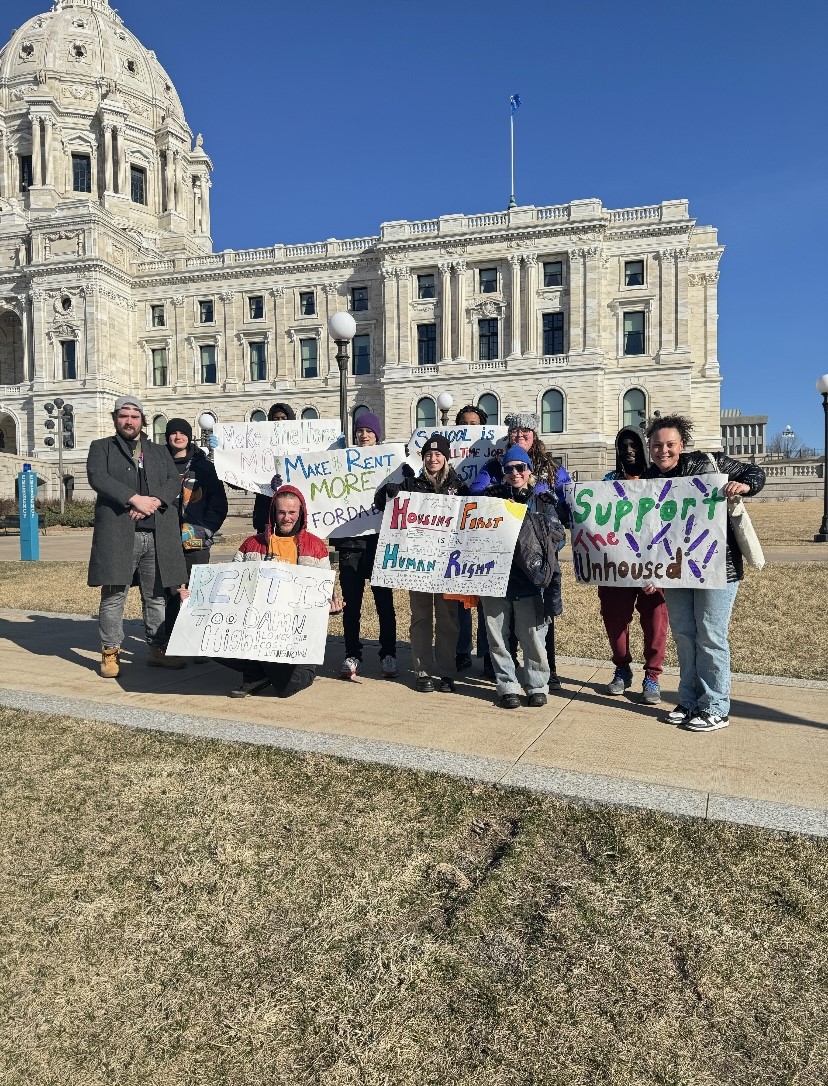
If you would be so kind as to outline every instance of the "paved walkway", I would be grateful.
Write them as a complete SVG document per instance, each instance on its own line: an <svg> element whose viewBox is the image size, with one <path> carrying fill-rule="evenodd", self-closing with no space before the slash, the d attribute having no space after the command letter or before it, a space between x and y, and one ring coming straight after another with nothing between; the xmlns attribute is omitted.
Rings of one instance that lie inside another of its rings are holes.
<svg viewBox="0 0 828 1086"><path fill-rule="evenodd" d="M400 654L401 679L394 683L381 680L375 645L367 645L365 675L347 685L334 676L342 655L341 641L330 639L326 664L312 687L287 702L264 696L239 700L226 697L239 676L212 662L178 671L147 668L139 623L128 623L121 678L115 681L99 678L97 622L80 616L0 611L0 705L186 734L273 745L520 786L566 796L828 836L828 683L740 676L733 681L732 727L704 737L659 722L660 709L639 705L634 696L610 699L600 691L611 677L611 668L601 661L559 660L566 687L542 709L500 710L493 704L493 688L476 674L459 682L457 695L417 694L410 687L410 655L406 644ZM666 704L674 704L678 676L672 668L663 681Z"/></svg>

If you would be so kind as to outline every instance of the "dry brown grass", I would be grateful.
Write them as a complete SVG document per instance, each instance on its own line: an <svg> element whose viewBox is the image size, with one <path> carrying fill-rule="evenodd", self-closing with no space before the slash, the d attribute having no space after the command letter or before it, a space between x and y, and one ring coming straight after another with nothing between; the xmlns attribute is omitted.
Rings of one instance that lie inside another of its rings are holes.
<svg viewBox="0 0 828 1086"><path fill-rule="evenodd" d="M814 563L799 565L769 565L760 574L750 569L738 593L730 630L733 670L741 673L777 675L810 679L828 679L828 631L824 620L825 602L828 597L828 564ZM86 563L41 563L36 566L15 562L0 563L0 607L29 609L39 611L97 615L99 590L86 587ZM558 654L597 659L609 657L595 589L575 583L569 563L564 568L564 615L556 623ZM400 641L407 639L411 613L406 592L394 593ZM368 638L378 639L378 622L370 591L366 591L363 612L363 634ZM127 618L140 618L140 600L137 589L130 590L126 613ZM640 628L634 623L632 637L634 658L641 660L643 647ZM333 635L342 635L342 619L331 618L330 630ZM673 642L668 642L667 664L677 664Z"/></svg>
<svg viewBox="0 0 828 1086"><path fill-rule="evenodd" d="M109 1083L166 1086L611 1086L821 1086L828 1078L828 868L825 842L650 813L570 804L518 791L268 749L125 731L103 724L0 710L4 756L0 770L0 943L0 1082L30 1086Z"/></svg>
<svg viewBox="0 0 828 1086"><path fill-rule="evenodd" d="M814 534L819 530L823 513L823 504L821 500L814 499L800 502L758 502L747 500L750 515L760 539L765 546L793 546L814 543Z"/></svg>

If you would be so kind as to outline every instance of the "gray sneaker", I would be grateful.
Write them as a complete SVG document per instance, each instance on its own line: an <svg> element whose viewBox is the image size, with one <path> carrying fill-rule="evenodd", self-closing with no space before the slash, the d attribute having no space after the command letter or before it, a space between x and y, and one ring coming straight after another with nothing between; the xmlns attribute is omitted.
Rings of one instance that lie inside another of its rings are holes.
<svg viewBox="0 0 828 1086"><path fill-rule="evenodd" d="M632 684L632 673L629 669L617 667L613 678L606 688L606 692L611 695L622 695Z"/></svg>
<svg viewBox="0 0 828 1086"><path fill-rule="evenodd" d="M659 704L661 700L660 687L658 682L646 676L643 682L641 699L642 703L650 705L655 705Z"/></svg>

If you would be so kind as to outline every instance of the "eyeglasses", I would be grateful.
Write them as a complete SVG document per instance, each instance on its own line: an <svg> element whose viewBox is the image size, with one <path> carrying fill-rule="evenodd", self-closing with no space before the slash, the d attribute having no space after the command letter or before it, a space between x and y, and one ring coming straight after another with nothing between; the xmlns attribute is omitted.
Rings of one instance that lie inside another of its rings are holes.
<svg viewBox="0 0 828 1086"><path fill-rule="evenodd" d="M516 434L525 437L532 435L535 432L531 429L519 428L514 428L509 430L509 434Z"/></svg>
<svg viewBox="0 0 828 1086"><path fill-rule="evenodd" d="M505 473L523 473L529 470L527 465L519 464L513 464L505 465L503 469Z"/></svg>

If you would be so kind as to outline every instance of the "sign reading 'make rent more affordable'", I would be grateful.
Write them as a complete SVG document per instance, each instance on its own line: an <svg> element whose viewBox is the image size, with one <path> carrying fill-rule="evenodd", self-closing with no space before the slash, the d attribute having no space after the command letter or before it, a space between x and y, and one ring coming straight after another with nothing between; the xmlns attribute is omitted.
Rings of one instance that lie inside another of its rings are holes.
<svg viewBox="0 0 828 1086"><path fill-rule="evenodd" d="M728 480L725 475L711 474L680 478L644 480L622 480L573 484L568 490L572 516L572 549L576 578L583 583L614 587L640 587L647 583L666 588L720 588L726 585L726 499L722 491Z"/></svg>
<svg viewBox="0 0 828 1086"><path fill-rule="evenodd" d="M439 594L462 593L505 597L515 545L526 510L525 505L483 496L464 498L447 495L402 492L386 504L371 581L373 585Z"/></svg>
<svg viewBox="0 0 828 1086"><path fill-rule="evenodd" d="M376 489L388 481L398 482L402 479L401 467L405 460L405 449L401 443L360 447L351 447L318 453L308 452L287 453L283 460L282 476L284 483L293 485L301 491L306 501L309 530L318 535L334 539L378 533L383 516L373 503Z"/></svg>
<svg viewBox="0 0 828 1086"><path fill-rule="evenodd" d="M219 444L214 451L213 460L219 478L231 485L257 493L271 494L270 482L274 474L281 473L281 458L288 453L298 451L323 451L336 446L340 433L340 423L336 420L313 419L219 424L215 427L214 434Z"/></svg>
<svg viewBox="0 0 828 1086"><path fill-rule="evenodd" d="M321 664L324 658L330 604L334 582L334 571L276 562L234 562L221 564L193 566L190 579L190 596L182 605L168 645L170 655L249 659L300 664Z"/></svg>

